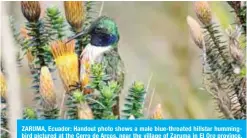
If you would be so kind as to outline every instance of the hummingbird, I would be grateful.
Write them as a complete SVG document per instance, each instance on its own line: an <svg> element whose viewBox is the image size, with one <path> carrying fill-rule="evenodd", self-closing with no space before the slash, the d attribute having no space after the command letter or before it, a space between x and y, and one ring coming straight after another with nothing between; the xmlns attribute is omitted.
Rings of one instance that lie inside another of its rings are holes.
<svg viewBox="0 0 247 138"><path fill-rule="evenodd" d="M71 38L66 42L68 42L78 37L80 37L84 35L89 35L90 37L90 41L87 45L83 50L81 54L80 59L82 65L83 61L87 61L91 64L97 63L101 63L105 68L105 74L110 77L110 81L116 81L120 87L121 88L118 94L117 100L117 104L113 107L113 114L119 116L120 113L119 108L119 94L120 94L124 84L124 64L122 60L118 51L118 43L120 38L118 28L116 22L111 18L106 16L102 16L100 17L99 17L91 24L89 28L79 33ZM81 70L80 74L84 74L86 72L84 71L81 66Z"/></svg>

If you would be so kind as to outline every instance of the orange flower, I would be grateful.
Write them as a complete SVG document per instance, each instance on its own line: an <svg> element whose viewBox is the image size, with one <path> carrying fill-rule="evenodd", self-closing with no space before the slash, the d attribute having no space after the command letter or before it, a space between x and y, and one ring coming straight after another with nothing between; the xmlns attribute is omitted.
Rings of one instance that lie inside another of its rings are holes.
<svg viewBox="0 0 247 138"><path fill-rule="evenodd" d="M82 59L81 62L81 73L80 71L82 78L81 76L82 86L85 87L89 82L89 77L90 69L90 65L89 60Z"/></svg>
<svg viewBox="0 0 247 138"><path fill-rule="evenodd" d="M40 92L42 96L46 103L46 105L53 106L56 104L56 96L54 90L54 86L51 74L50 75L49 69L45 66L44 65L41 69L40 80Z"/></svg>
<svg viewBox="0 0 247 138"><path fill-rule="evenodd" d="M208 25L211 24L212 19L212 15L210 7L208 3L209 2L203 1L196 1L198 2L194 2L194 9L196 14L198 18L204 25Z"/></svg>
<svg viewBox="0 0 247 138"><path fill-rule="evenodd" d="M26 19L30 22L37 22L39 19L41 11L41 9L40 5L38 1L21 1L21 6L22 12Z"/></svg>
<svg viewBox="0 0 247 138"><path fill-rule="evenodd" d="M0 70L0 89L1 97L5 99L6 98L7 84L4 76Z"/></svg>
<svg viewBox="0 0 247 138"><path fill-rule="evenodd" d="M81 80L81 85L83 89L84 94L89 94L93 92L93 89L89 88L86 88L86 87L90 82L90 68L91 64L90 64L88 59L82 59L81 62L81 77L82 75Z"/></svg>
<svg viewBox="0 0 247 138"><path fill-rule="evenodd" d="M89 94L93 92L93 89L89 88L86 88L86 87L90 82L90 78L88 74L84 74L82 78L82 83L81 84L83 89L83 93L85 94Z"/></svg>
<svg viewBox="0 0 247 138"><path fill-rule="evenodd" d="M90 65L91 67L89 60L90 59L83 59L85 60L81 60L81 65L83 65L83 67L86 73L89 73L90 71Z"/></svg>
<svg viewBox="0 0 247 138"><path fill-rule="evenodd" d="M51 50L57 67L59 72L59 74L63 82L64 87L67 92L71 91L70 87L75 85L79 82L79 78L78 61L78 57L75 52L75 42L74 40L66 44L65 43L65 42L60 41L56 41L52 43L52 48Z"/></svg>
<svg viewBox="0 0 247 138"><path fill-rule="evenodd" d="M69 23L76 32L78 32L82 31L82 26L85 19L85 13L84 9L85 7L83 2L81 1L64 1L64 6L66 18Z"/></svg>
<svg viewBox="0 0 247 138"><path fill-rule="evenodd" d="M152 115L151 114L151 119L164 119L164 115L163 114L161 104L158 104L155 109Z"/></svg>
<svg viewBox="0 0 247 138"><path fill-rule="evenodd" d="M84 74L82 78L82 87L84 87L88 85L89 83L89 79L90 79L88 74Z"/></svg>

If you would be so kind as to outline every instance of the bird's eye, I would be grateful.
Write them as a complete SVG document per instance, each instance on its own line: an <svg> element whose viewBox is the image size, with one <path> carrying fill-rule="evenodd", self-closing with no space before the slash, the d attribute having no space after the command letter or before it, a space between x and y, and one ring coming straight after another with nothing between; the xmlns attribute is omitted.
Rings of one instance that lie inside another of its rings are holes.
<svg viewBox="0 0 247 138"><path fill-rule="evenodd" d="M95 32L100 32L101 28L97 28L99 27L95 28Z"/></svg>

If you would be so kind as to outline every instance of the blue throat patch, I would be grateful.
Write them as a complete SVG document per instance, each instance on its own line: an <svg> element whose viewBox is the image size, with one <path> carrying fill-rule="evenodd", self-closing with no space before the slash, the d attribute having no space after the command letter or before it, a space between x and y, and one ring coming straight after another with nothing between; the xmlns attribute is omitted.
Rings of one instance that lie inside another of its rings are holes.
<svg viewBox="0 0 247 138"><path fill-rule="evenodd" d="M104 47L111 45L112 45L118 41L118 40L117 36L113 35L105 34L98 33L96 34L92 34L91 37L91 44L95 46Z"/></svg>

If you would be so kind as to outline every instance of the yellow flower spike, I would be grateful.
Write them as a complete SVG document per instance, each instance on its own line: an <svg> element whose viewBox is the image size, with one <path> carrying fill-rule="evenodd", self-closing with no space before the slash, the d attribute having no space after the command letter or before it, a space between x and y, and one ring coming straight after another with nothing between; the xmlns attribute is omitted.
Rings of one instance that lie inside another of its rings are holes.
<svg viewBox="0 0 247 138"><path fill-rule="evenodd" d="M82 31L82 26L84 22L85 18L85 13L84 9L85 7L83 2L81 1L64 1L64 6L66 18L69 23L73 28L76 32L78 32Z"/></svg>
<svg viewBox="0 0 247 138"><path fill-rule="evenodd" d="M40 91L41 95L45 101L46 103L46 105L53 106L51 107L55 106L56 102L56 97L54 89L54 85L53 82L52 77L48 68L49 67L44 66L41 68L40 81Z"/></svg>
<svg viewBox="0 0 247 138"><path fill-rule="evenodd" d="M82 85L83 87L87 85L89 82L90 67L90 65L89 60L81 60L81 65L82 71L81 69L82 79L81 77Z"/></svg>
<svg viewBox="0 0 247 138"><path fill-rule="evenodd" d="M88 59L86 60L82 60L82 62L81 62L87 74L88 73L90 72L90 67L91 65Z"/></svg>
<svg viewBox="0 0 247 138"><path fill-rule="evenodd" d="M71 85L72 86L76 85L79 81L78 57L75 52L75 42L74 40L66 44L62 41L56 41L52 43L52 45L51 49L56 65L59 72L60 77L62 80L65 89L68 93L71 89Z"/></svg>
<svg viewBox="0 0 247 138"><path fill-rule="evenodd" d="M22 12L26 19L30 22L37 22L39 19L41 11L40 3L37 1L21 1L21 6Z"/></svg>
<svg viewBox="0 0 247 138"><path fill-rule="evenodd" d="M210 7L208 3L209 2L203 1L196 1L198 2L194 2L194 9L197 16L200 21L205 25L210 25L212 20L212 15Z"/></svg>
<svg viewBox="0 0 247 138"><path fill-rule="evenodd" d="M87 103L83 103L79 105L78 108L78 118L81 119L94 119L94 117L91 109L88 105Z"/></svg>
<svg viewBox="0 0 247 138"><path fill-rule="evenodd" d="M5 78L1 71L0 72L0 87L1 97L5 99L6 99L7 85Z"/></svg>
<svg viewBox="0 0 247 138"><path fill-rule="evenodd" d="M162 104L158 104L155 109L152 115L151 114L151 119L164 119L164 117L161 105Z"/></svg>
<svg viewBox="0 0 247 138"><path fill-rule="evenodd" d="M204 40L201 26L199 24L196 20L189 16L187 16L187 23L189 27L190 34L195 44L201 49L203 48L203 44Z"/></svg>

